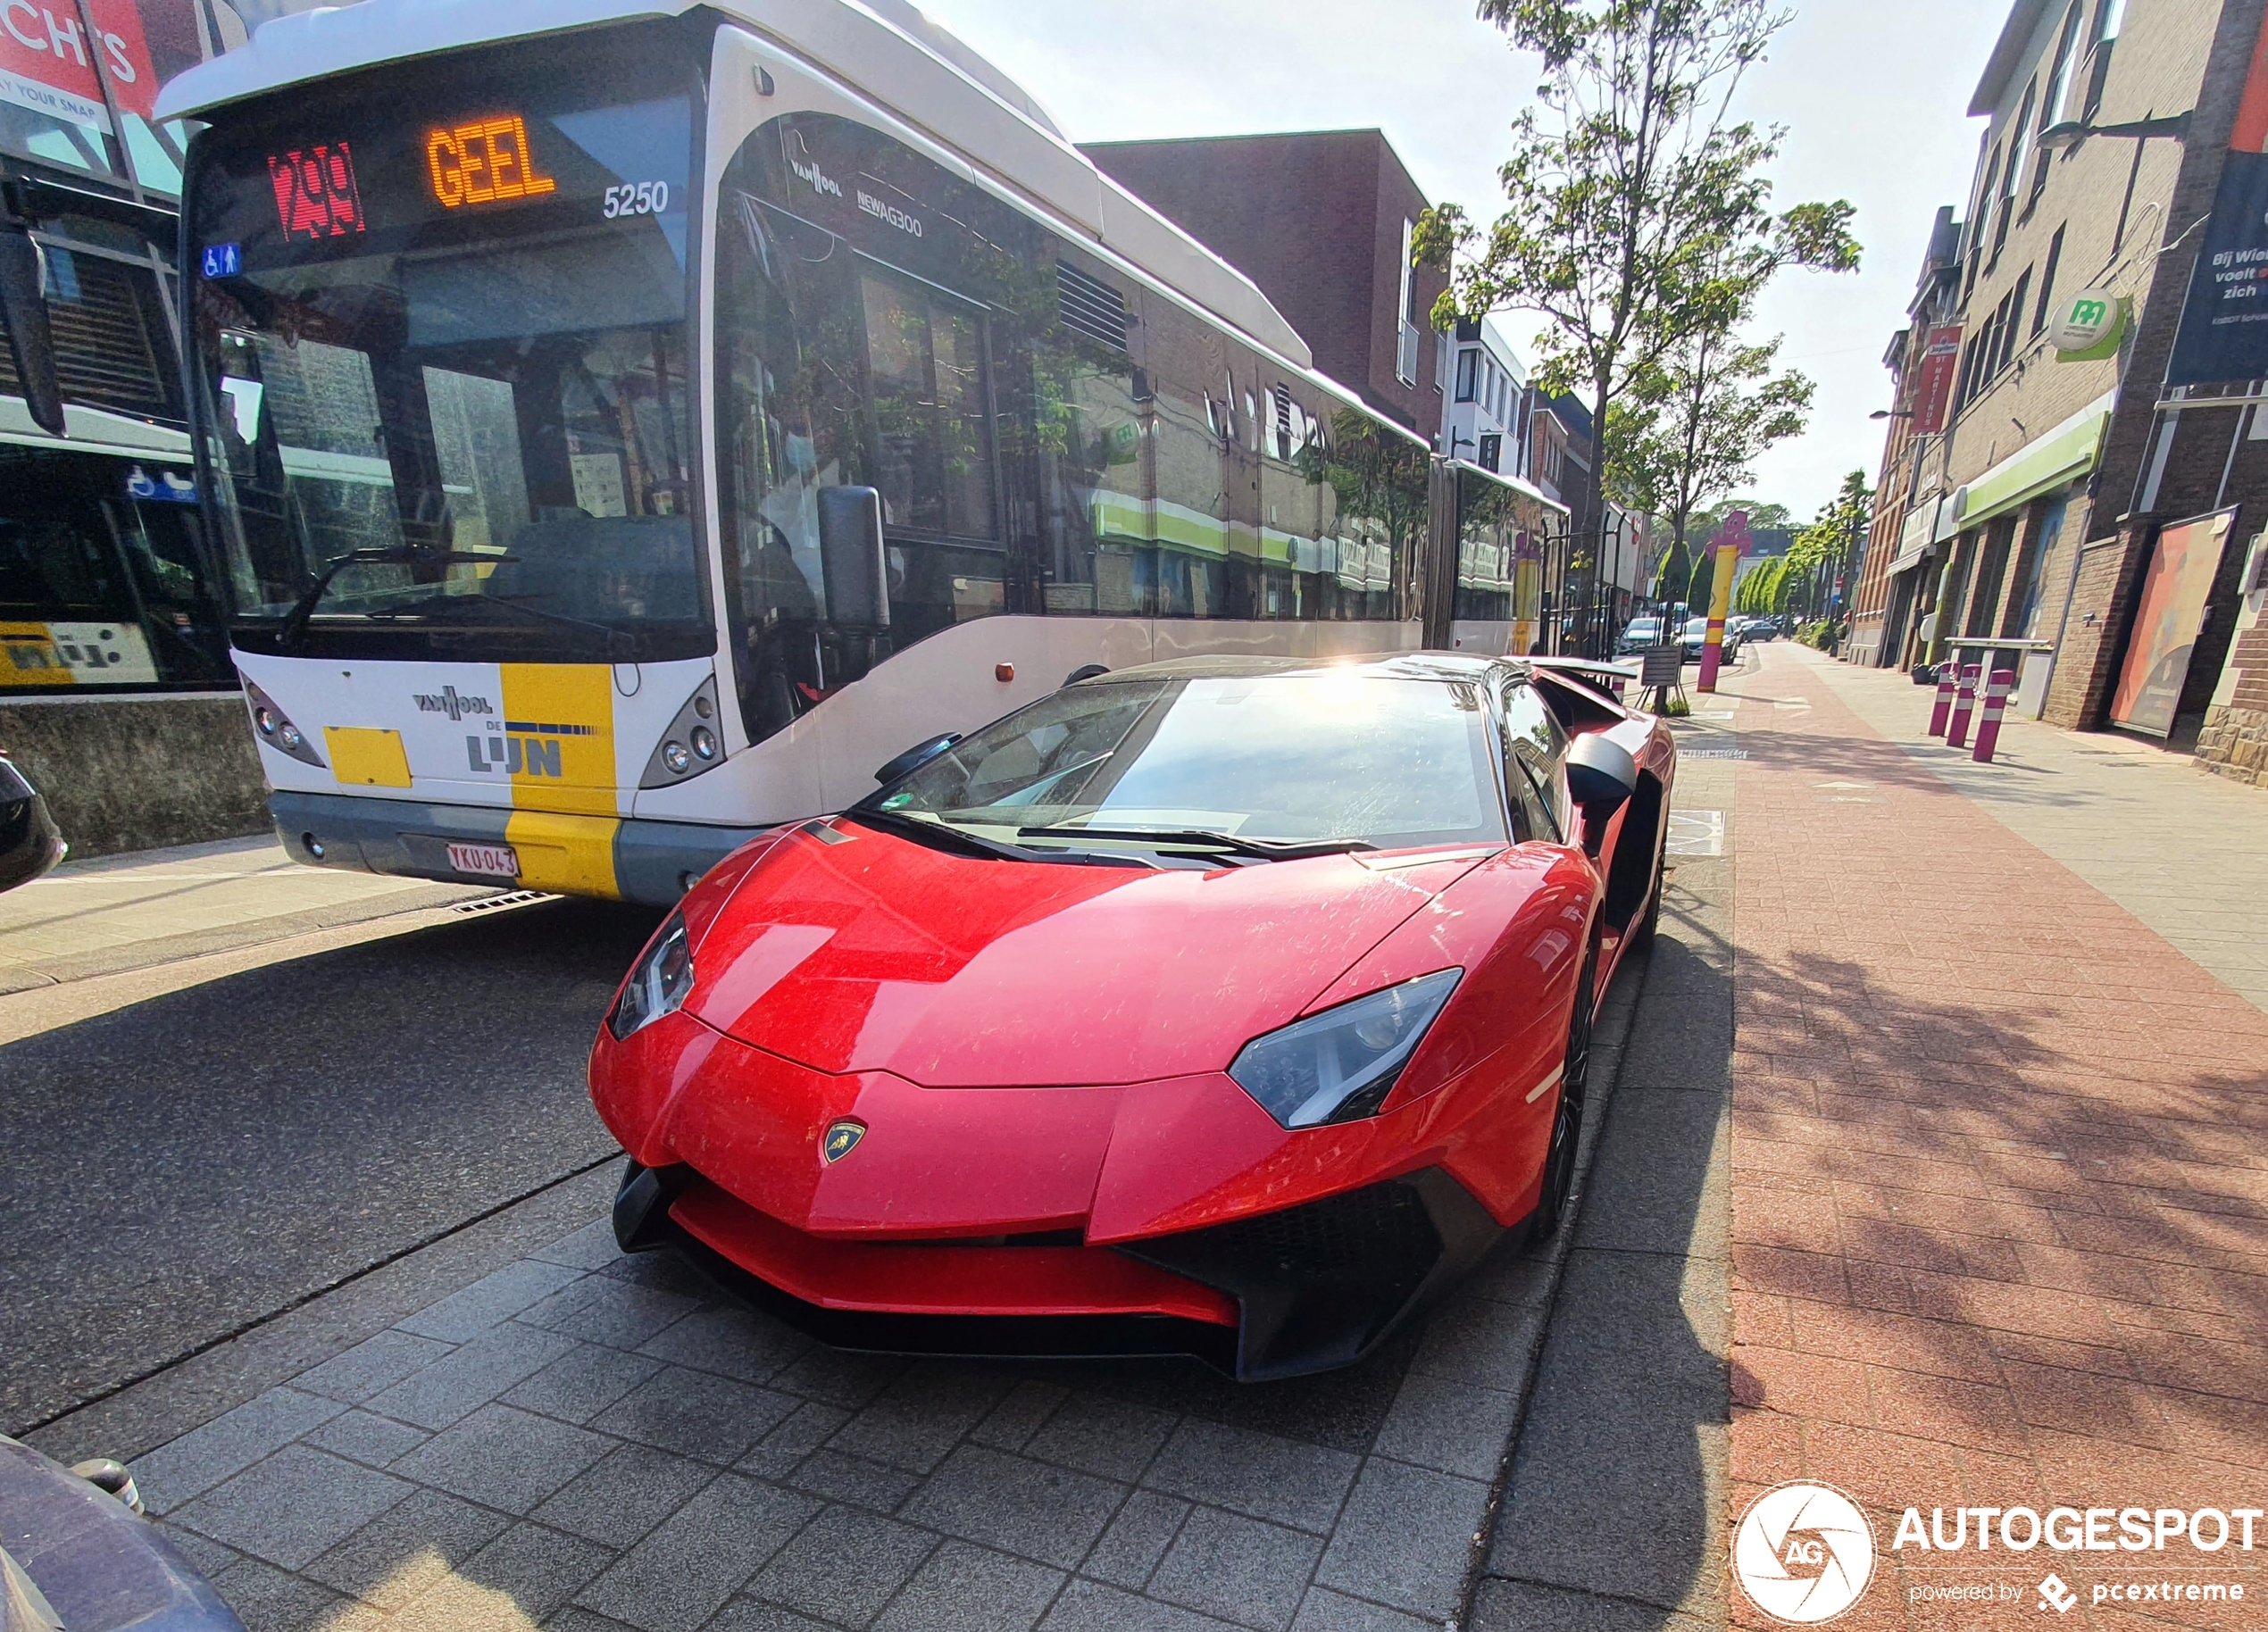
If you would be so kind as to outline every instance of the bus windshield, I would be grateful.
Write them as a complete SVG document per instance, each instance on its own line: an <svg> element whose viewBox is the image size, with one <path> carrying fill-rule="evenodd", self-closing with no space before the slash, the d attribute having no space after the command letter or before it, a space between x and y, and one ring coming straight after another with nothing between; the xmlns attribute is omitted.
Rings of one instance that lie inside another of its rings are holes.
<svg viewBox="0 0 2268 1632"><path fill-rule="evenodd" d="M707 582L691 516L692 420L686 368L687 243L694 105L689 68L654 36L614 47L524 47L363 76L328 93L224 112L193 154L190 212L203 445L212 470L239 647L288 654L644 662L705 655L715 648Z"/></svg>

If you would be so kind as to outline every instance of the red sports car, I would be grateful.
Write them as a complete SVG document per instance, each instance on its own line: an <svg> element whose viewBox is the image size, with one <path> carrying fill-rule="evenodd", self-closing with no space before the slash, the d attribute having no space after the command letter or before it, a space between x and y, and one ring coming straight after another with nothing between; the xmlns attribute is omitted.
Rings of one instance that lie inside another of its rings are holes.
<svg viewBox="0 0 2268 1632"><path fill-rule="evenodd" d="M685 898L632 968L598 1037L589 1070L596 1107L632 1159L613 1219L626 1250L674 1246L752 1301L843 1347L995 1355L1193 1353L1244 1379L1287 1377L1355 1361L1455 1279L1510 1228L1555 1228L1571 1188L1596 996L1656 917L1674 750L1667 730L1563 668L1428 654L1348 662L1209 658L1089 677L967 737L928 743L883 770L878 792L844 813L768 834L718 866Z"/></svg>

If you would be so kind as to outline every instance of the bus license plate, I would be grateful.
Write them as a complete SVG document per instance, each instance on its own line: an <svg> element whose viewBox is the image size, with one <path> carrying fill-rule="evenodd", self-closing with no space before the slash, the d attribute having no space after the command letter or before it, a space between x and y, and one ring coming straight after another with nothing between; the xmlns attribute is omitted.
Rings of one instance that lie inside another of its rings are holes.
<svg viewBox="0 0 2268 1632"><path fill-rule="evenodd" d="M516 880L520 871L515 851L511 846L451 843L446 846L451 867L461 873Z"/></svg>

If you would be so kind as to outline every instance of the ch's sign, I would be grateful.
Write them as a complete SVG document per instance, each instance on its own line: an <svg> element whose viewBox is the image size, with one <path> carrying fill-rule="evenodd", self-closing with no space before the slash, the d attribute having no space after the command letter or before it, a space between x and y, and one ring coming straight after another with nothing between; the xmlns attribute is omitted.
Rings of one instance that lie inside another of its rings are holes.
<svg viewBox="0 0 2268 1632"><path fill-rule="evenodd" d="M2123 335L2129 305L2126 298L2104 289L2089 288L2065 298L2055 310L2050 330L2050 340L2062 361L2082 361L2114 356Z"/></svg>

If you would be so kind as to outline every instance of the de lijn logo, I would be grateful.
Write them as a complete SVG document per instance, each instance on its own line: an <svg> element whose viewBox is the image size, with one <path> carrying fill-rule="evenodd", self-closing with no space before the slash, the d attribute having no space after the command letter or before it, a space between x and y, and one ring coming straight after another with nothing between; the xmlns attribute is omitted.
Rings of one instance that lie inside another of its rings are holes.
<svg viewBox="0 0 2268 1632"><path fill-rule="evenodd" d="M1776 1486L1755 1498L1743 1515L1732 1538L1732 1569L1750 1599L1771 1618L1785 1623L1806 1625L1830 1621L1852 1607L1865 1592L1874 1570L1875 1541L1865 1516L1849 1497L1831 1486L1810 1481L1794 1481Z"/></svg>

